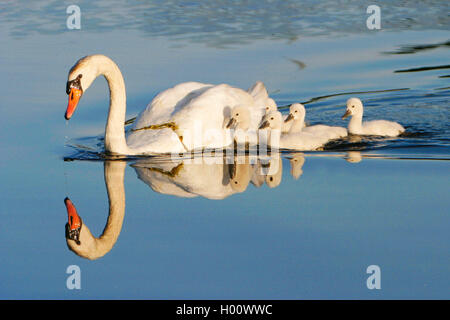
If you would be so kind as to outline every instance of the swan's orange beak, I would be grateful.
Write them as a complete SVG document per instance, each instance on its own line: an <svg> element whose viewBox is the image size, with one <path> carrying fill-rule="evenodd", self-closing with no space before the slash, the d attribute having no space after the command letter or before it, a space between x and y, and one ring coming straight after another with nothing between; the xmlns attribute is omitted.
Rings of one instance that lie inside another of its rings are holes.
<svg viewBox="0 0 450 320"><path fill-rule="evenodd" d="M81 219L77 213L77 211L75 207L71 201L67 196L64 200L64 202L66 206L68 217L68 224L70 231L75 230L80 228L81 226Z"/></svg>
<svg viewBox="0 0 450 320"><path fill-rule="evenodd" d="M74 112L81 97L83 92L81 89L75 88L70 88L68 105L67 108L65 115L65 119L68 120L71 118Z"/></svg>

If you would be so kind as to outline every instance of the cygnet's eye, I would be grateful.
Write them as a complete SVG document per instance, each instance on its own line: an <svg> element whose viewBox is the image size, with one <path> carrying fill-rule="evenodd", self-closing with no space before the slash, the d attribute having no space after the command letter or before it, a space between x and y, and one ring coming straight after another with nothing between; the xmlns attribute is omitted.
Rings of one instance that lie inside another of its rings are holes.
<svg viewBox="0 0 450 320"><path fill-rule="evenodd" d="M273 116L272 118L271 116L271 120L274 120Z"/></svg>
<svg viewBox="0 0 450 320"><path fill-rule="evenodd" d="M353 108L356 106L352 105L352 109Z"/></svg>
<svg viewBox="0 0 450 320"><path fill-rule="evenodd" d="M296 110L293 112L297 113L299 111Z"/></svg>
<svg viewBox="0 0 450 320"><path fill-rule="evenodd" d="M239 113L237 113L236 116L239 116Z"/></svg>

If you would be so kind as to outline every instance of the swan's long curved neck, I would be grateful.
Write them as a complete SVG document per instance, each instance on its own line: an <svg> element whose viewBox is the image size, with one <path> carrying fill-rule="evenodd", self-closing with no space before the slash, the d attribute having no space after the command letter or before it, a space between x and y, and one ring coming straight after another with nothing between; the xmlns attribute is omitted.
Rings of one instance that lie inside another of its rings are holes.
<svg viewBox="0 0 450 320"><path fill-rule="evenodd" d="M349 120L348 128L349 132L354 133L358 133L362 131L362 117L363 117L362 113L360 114L356 114L352 116L350 122Z"/></svg>
<svg viewBox="0 0 450 320"><path fill-rule="evenodd" d="M96 61L97 67L97 76L102 75L106 78L110 93L110 104L107 122L105 132L105 150L108 152L120 154L128 154L129 149L126 143L124 127L126 112L126 92L124 80L121 72L118 66L110 59L106 57L98 57Z"/></svg>
<svg viewBox="0 0 450 320"><path fill-rule="evenodd" d="M302 131L304 124L305 116L303 115L296 119L292 120L293 122L291 127L289 131L289 132L294 133Z"/></svg>

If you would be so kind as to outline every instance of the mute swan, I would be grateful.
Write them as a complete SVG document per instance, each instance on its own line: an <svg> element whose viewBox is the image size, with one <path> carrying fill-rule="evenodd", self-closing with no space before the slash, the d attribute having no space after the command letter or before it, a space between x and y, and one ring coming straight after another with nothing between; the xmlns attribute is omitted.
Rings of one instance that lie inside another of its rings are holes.
<svg viewBox="0 0 450 320"><path fill-rule="evenodd" d="M299 103L295 103L290 106L290 113L284 122L291 121L292 125L289 132L293 133L298 132L306 132L310 133L314 135L323 135L327 137L331 140L334 139L338 139L347 136L347 129L342 127L321 125L314 125L305 127L304 123L306 112L305 107Z"/></svg>
<svg viewBox="0 0 450 320"><path fill-rule="evenodd" d="M122 161L106 161L104 164L104 177L107 190L109 205L109 213L107 223L101 236L97 238L94 237L87 226L83 222L71 200L67 198L64 200L68 216L68 222L66 225L66 240L68 248L80 256L92 260L100 258L110 251L118 239L121 230L125 212L125 194L123 181L126 162Z"/></svg>
<svg viewBox="0 0 450 320"><path fill-rule="evenodd" d="M118 66L109 58L103 55L91 55L81 59L70 69L66 89L69 99L65 117L68 121L72 116L82 95L99 75L103 75L107 80L110 92L110 104L105 133L105 150L110 153L131 155L142 154L182 152L200 148L220 148L228 146L232 141L227 131L224 127L224 122L231 108L237 105L247 106L252 112L255 122L259 122L263 114L268 95L263 83L258 82L247 91L224 84L214 85L195 82L182 83L157 95L147 107L137 118L126 138L124 129L126 106L126 97L124 80Z"/></svg>
<svg viewBox="0 0 450 320"><path fill-rule="evenodd" d="M295 132L281 133L282 120L282 116L280 112L277 111L273 112L273 111L266 115L265 121L261 125L259 129L270 128L270 139L269 139L271 147L303 151L315 150L321 147L326 144L329 140L326 136L320 135L314 135L310 133L306 132Z"/></svg>
<svg viewBox="0 0 450 320"><path fill-rule="evenodd" d="M395 122L383 120L377 120L362 122L363 112L363 105L360 99L356 98L349 98L347 104L346 113L341 117L344 119L349 116L352 116L348 126L348 132L352 134L359 135L373 135L395 137L399 135L405 131L404 127L399 124Z"/></svg>

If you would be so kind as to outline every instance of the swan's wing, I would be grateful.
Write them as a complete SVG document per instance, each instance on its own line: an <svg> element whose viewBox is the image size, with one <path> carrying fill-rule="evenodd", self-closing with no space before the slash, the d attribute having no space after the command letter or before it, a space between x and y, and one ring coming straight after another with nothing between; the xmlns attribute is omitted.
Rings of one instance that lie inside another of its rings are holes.
<svg viewBox="0 0 450 320"><path fill-rule="evenodd" d="M269 98L267 90L263 82L257 81L253 86L249 88L247 92L251 95L254 101L254 105L250 112L251 116L251 123L250 128L254 129L258 128L261 121L265 114L265 109Z"/></svg>
<svg viewBox="0 0 450 320"><path fill-rule="evenodd" d="M141 128L153 124L158 124L167 122L176 109L177 104L188 96L193 92L200 89L209 87L212 85L196 82L188 82L184 83L181 83L158 94L138 116L132 128Z"/></svg>
<svg viewBox="0 0 450 320"><path fill-rule="evenodd" d="M259 81L257 81L253 86L249 88L247 92L252 96L255 102L255 106L259 107L263 107L265 109L267 101L268 97L269 98L267 90L263 82Z"/></svg>
<svg viewBox="0 0 450 320"><path fill-rule="evenodd" d="M183 143L189 148L193 146L214 148L226 146L232 142L230 134L225 130L224 125L225 119L230 116L231 110L234 106L241 105L253 107L254 103L252 96L242 89L232 87L225 84L221 84L203 90L198 94L191 98L180 102L176 107L177 110L170 119L178 128L177 132L179 136L183 136Z"/></svg>
<svg viewBox="0 0 450 320"><path fill-rule="evenodd" d="M152 130L148 129L144 130L133 131L132 128L127 134L127 145L132 149L138 154L152 153L169 153L184 152L185 150L176 133L172 129L168 128L162 128L164 129Z"/></svg>

